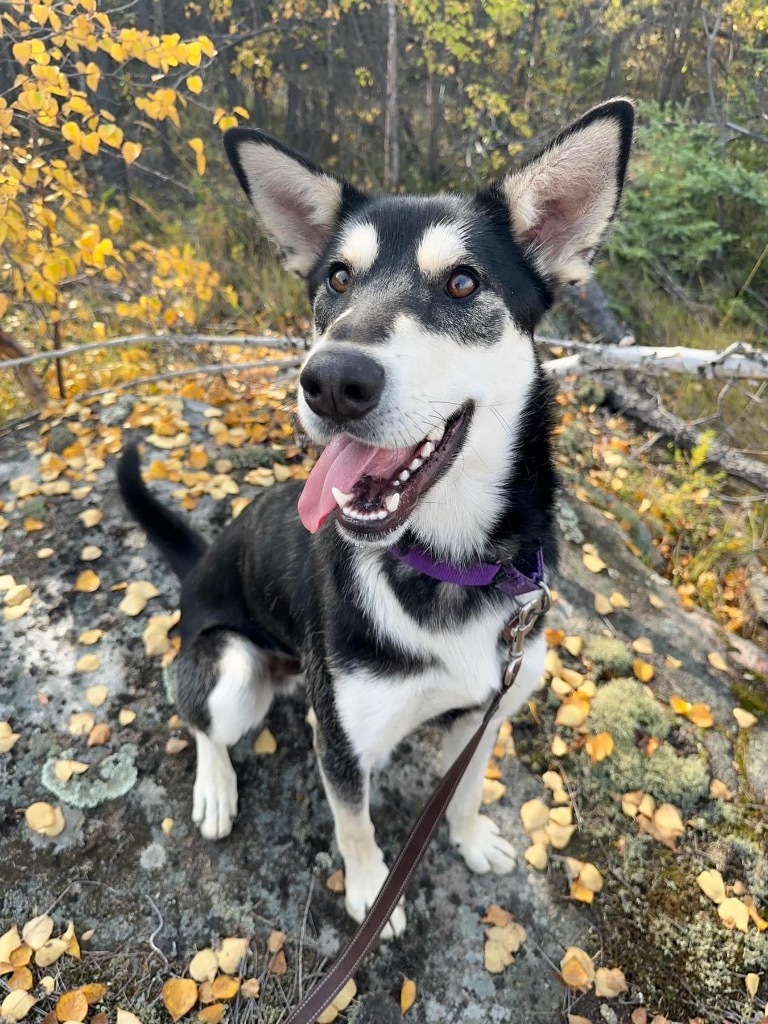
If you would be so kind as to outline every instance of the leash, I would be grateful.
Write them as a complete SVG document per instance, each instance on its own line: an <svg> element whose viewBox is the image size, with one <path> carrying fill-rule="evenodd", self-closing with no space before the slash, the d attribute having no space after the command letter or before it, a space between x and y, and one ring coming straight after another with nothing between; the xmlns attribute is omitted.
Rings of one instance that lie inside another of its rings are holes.
<svg viewBox="0 0 768 1024"><path fill-rule="evenodd" d="M491 700L480 725L446 774L418 817L402 847L376 899L348 945L316 988L309 993L291 1013L285 1024L313 1024L353 975L370 951L400 900L409 881L422 860L453 796L488 726L496 713L503 698L514 683L522 663L524 642L538 620L551 606L551 595L543 579L543 566L539 557L540 571L532 574L539 577L536 582L519 572L514 588L518 607L501 634L509 649L501 686ZM473 585L486 585L492 581L508 593L510 570L495 564L493 579ZM519 588L526 584L528 592L523 601Z"/></svg>

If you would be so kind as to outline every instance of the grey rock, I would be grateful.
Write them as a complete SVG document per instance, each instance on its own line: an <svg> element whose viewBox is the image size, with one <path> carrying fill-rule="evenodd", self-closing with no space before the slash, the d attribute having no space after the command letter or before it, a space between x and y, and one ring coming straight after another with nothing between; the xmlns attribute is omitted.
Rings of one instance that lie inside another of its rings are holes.
<svg viewBox="0 0 768 1024"><path fill-rule="evenodd" d="M750 732L746 755L746 771L749 784L758 800L764 803L768 803L768 722L764 721L753 727Z"/></svg>

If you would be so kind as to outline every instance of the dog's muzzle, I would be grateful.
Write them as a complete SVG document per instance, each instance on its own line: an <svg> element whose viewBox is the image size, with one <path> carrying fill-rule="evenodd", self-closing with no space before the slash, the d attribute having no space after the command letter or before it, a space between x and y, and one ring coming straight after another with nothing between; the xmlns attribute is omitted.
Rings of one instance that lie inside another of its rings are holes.
<svg viewBox="0 0 768 1024"><path fill-rule="evenodd" d="M385 384L385 372L380 363L357 349L341 350L320 350L311 357L300 374L300 383L308 406L315 415L338 424L360 419L373 410L379 403Z"/></svg>

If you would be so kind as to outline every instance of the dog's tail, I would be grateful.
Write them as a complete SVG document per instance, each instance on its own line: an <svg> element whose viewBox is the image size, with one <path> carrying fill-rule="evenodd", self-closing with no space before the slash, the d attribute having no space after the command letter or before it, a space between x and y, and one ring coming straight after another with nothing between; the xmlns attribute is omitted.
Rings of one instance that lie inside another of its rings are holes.
<svg viewBox="0 0 768 1024"><path fill-rule="evenodd" d="M149 492L141 478L139 453L135 443L125 446L117 471L117 479L122 499L131 515L146 532L151 542L157 547L179 579L183 579L201 558L207 547L206 541L174 512L168 509Z"/></svg>

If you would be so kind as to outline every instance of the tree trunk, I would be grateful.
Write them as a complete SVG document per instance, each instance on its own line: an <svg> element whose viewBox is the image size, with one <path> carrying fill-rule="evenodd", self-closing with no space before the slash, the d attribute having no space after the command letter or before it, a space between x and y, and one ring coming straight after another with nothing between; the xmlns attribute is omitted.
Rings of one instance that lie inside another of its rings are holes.
<svg viewBox="0 0 768 1024"><path fill-rule="evenodd" d="M399 142L398 97L397 8L397 0L387 0L387 54L384 141L384 182L387 189L396 189L399 179Z"/></svg>

